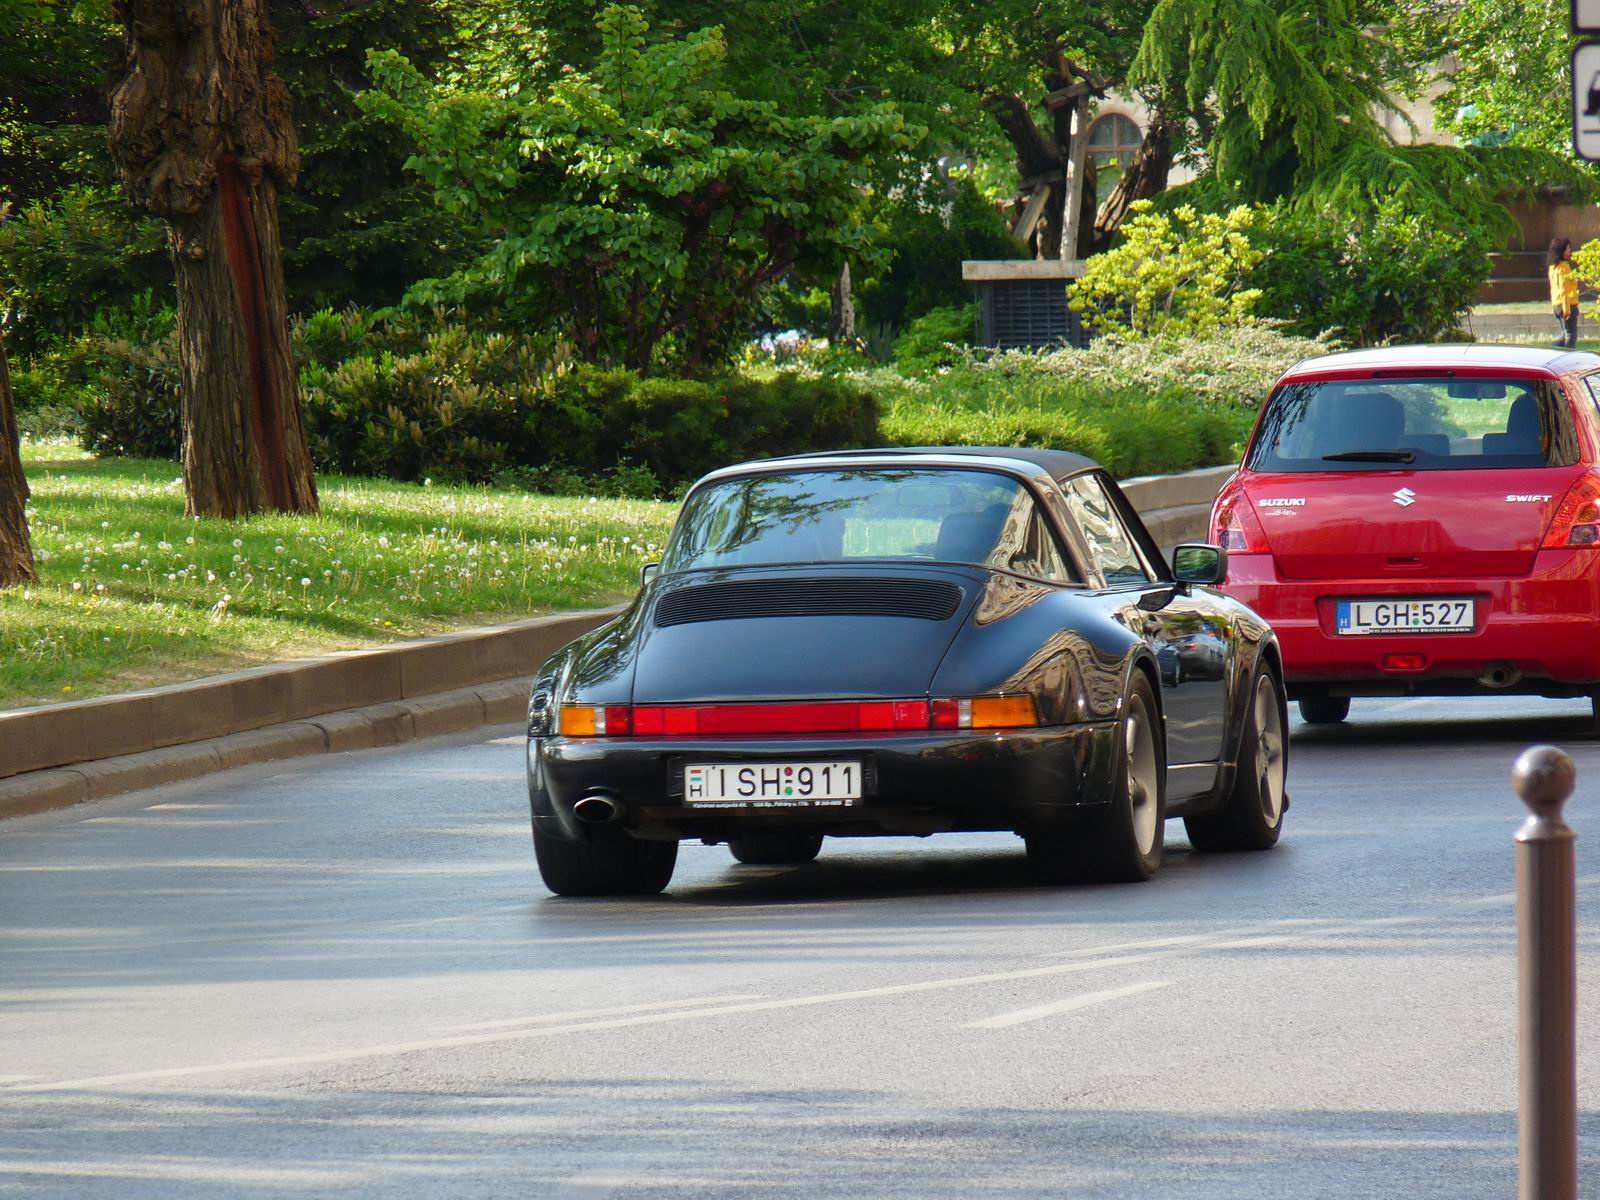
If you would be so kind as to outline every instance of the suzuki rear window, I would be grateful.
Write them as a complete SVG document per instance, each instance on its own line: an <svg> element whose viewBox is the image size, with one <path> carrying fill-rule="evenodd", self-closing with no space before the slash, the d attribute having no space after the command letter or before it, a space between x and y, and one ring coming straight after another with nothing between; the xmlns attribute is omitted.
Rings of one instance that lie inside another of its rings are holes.
<svg viewBox="0 0 1600 1200"><path fill-rule="evenodd" d="M1280 388L1272 394L1245 464L1252 470L1274 472L1342 472L1372 470L1444 470L1570 466L1578 461L1579 450L1565 393L1555 381L1516 379L1405 378L1295 383Z"/></svg>

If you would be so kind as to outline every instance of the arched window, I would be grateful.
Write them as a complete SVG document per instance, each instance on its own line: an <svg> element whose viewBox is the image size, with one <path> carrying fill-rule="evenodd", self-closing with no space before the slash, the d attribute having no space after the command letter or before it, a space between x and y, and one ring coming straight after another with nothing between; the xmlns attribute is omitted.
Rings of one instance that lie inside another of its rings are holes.
<svg viewBox="0 0 1600 1200"><path fill-rule="evenodd" d="M1096 165L1097 202L1103 204L1117 184L1123 172L1142 142L1142 133L1136 123L1123 114L1111 113L1098 118L1089 126L1087 152Z"/></svg>

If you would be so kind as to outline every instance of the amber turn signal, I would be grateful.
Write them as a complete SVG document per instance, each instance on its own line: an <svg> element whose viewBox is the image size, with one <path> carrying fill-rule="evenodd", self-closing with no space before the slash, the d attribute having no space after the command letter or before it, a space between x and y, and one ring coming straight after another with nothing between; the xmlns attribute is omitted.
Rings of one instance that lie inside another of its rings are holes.
<svg viewBox="0 0 1600 1200"><path fill-rule="evenodd" d="M971 699L971 728L1011 728L1036 726L1038 722L1032 698L1028 696L1008 696L980 697Z"/></svg>

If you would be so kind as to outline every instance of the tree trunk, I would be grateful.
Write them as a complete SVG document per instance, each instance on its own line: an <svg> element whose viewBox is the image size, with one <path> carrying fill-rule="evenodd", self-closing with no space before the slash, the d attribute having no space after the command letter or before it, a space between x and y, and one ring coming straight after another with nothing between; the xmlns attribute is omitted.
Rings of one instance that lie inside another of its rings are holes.
<svg viewBox="0 0 1600 1200"><path fill-rule="evenodd" d="M832 286L829 325L829 342L834 347L855 343L856 335L856 325L850 269L847 262L842 264Z"/></svg>
<svg viewBox="0 0 1600 1200"><path fill-rule="evenodd" d="M1108 248L1135 201L1152 197L1166 189L1174 154L1174 140L1179 128L1178 123L1156 113L1145 133L1140 146L1112 193L1101 208L1094 225L1094 253Z"/></svg>
<svg viewBox="0 0 1600 1200"><path fill-rule="evenodd" d="M30 494L20 461L20 441L4 347L0 342L0 589L36 579L35 567L25 506Z"/></svg>
<svg viewBox="0 0 1600 1200"><path fill-rule="evenodd" d="M287 91L271 70L275 42L263 0L119 0L113 8L126 31L125 60L112 89L111 149L130 200L166 220L176 269L184 436L183 460L188 514L233 517L260 511L316 512L318 500L290 345L277 196L297 178L299 161Z"/></svg>
<svg viewBox="0 0 1600 1200"><path fill-rule="evenodd" d="M992 93L983 102L992 112L1016 152L1018 174L1021 181L1040 180L1039 186L1048 186L1049 194L1034 230L1033 245L1036 258L1059 259L1066 197L1064 182L1067 162L1066 148L1039 128L1027 103L1022 97L1008 93Z"/></svg>

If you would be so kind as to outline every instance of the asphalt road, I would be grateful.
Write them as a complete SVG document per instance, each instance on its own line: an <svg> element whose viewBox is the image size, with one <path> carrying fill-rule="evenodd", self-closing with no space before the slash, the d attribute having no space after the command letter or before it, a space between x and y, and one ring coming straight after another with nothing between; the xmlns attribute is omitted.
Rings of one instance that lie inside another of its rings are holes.
<svg viewBox="0 0 1600 1200"><path fill-rule="evenodd" d="M808 868L737 867L723 848L685 846L670 894L644 901L555 900L539 886L529 847L518 738L480 735L242 771L0 826L0 1194L36 1197L669 1197L1506 1197L1515 1193L1515 1036L1510 761L1530 741L1563 742L1579 761L1579 863L1584 1195L1600 1195L1600 956L1593 917L1600 829L1583 792L1600 793L1600 744L1582 741L1573 703L1505 701L1358 703L1348 727L1295 730L1287 834L1277 851L1250 856L1193 856L1174 822L1162 871L1149 885L1047 890L1026 883L1020 842L1006 835L831 842Z"/></svg>

